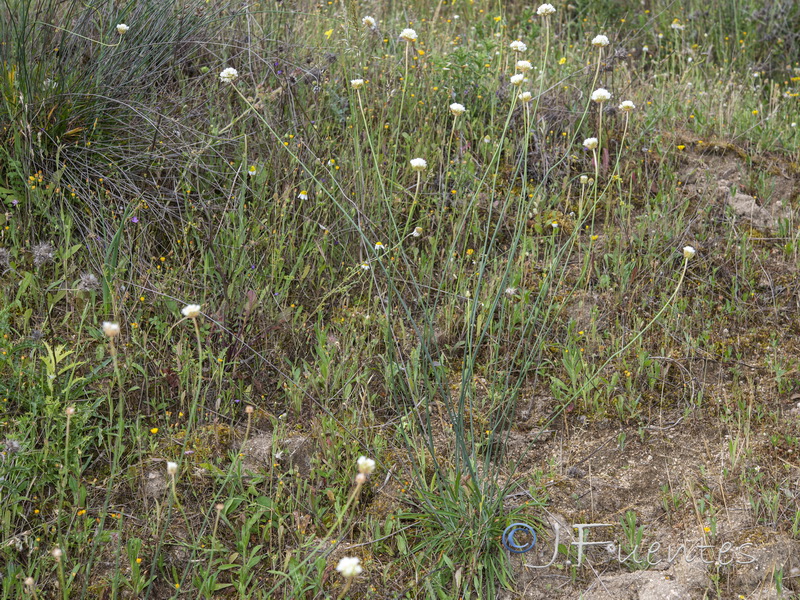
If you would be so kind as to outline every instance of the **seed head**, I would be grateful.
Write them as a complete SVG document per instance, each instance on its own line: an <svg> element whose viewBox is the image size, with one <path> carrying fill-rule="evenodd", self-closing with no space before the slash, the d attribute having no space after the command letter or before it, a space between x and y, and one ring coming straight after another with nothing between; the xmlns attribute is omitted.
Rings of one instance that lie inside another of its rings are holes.
<svg viewBox="0 0 800 600"><path fill-rule="evenodd" d="M610 92L604 88L599 88L593 92L591 96L592 100L599 103L610 100L611 96Z"/></svg>
<svg viewBox="0 0 800 600"><path fill-rule="evenodd" d="M195 319L200 315L201 309L200 305L192 304L185 306L181 311L184 316L188 318Z"/></svg>
<svg viewBox="0 0 800 600"><path fill-rule="evenodd" d="M32 248L32 252L34 257L34 265L37 267L47 264L53 261L53 248L49 243L45 242L37 245Z"/></svg>
<svg viewBox="0 0 800 600"><path fill-rule="evenodd" d="M112 339L116 337L120 334L120 325L117 323L107 321L102 323L102 328L104 333L108 338Z"/></svg>
<svg viewBox="0 0 800 600"><path fill-rule="evenodd" d="M422 158L415 158L410 160L410 164L413 171L419 172L424 171L427 167L427 161Z"/></svg>
<svg viewBox="0 0 800 600"><path fill-rule="evenodd" d="M220 74L220 80L224 83L232 83L239 76L238 72L235 68L229 67L223 70Z"/></svg>
<svg viewBox="0 0 800 600"><path fill-rule="evenodd" d="M463 104L457 103L452 103L449 108L452 114L457 117L465 113L465 108Z"/></svg>
<svg viewBox="0 0 800 600"><path fill-rule="evenodd" d="M357 463L358 471L366 475L373 473L376 467L375 460L362 456L358 458Z"/></svg>
<svg viewBox="0 0 800 600"><path fill-rule="evenodd" d="M401 31L400 35L400 39L409 43L415 42L418 36L414 29L406 28Z"/></svg>
<svg viewBox="0 0 800 600"><path fill-rule="evenodd" d="M356 557L342 557L339 562L336 569L342 576L349 579L363 573L363 568L360 564L360 559Z"/></svg>
<svg viewBox="0 0 800 600"><path fill-rule="evenodd" d="M537 10L537 15L542 16L548 16L555 13L556 11L552 4L546 3L539 6Z"/></svg>

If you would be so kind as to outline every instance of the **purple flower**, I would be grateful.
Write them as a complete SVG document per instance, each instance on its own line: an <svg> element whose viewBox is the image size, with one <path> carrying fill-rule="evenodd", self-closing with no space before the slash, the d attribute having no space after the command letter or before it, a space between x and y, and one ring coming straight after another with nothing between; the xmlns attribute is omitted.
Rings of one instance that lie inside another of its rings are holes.
<svg viewBox="0 0 800 600"><path fill-rule="evenodd" d="M134 223L138 223L139 221L138 217L135 216L131 218L131 222Z"/></svg>

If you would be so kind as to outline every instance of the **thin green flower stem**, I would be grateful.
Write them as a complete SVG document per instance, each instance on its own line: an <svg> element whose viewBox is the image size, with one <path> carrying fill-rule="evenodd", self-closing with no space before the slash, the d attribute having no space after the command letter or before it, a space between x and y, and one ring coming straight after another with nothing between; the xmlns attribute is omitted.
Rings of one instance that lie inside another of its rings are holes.
<svg viewBox="0 0 800 600"><path fill-rule="evenodd" d="M403 116L404 104L407 91L408 81L409 59L410 48L411 42L406 41L404 68L403 86L401 96L400 109L398 115L399 125L395 128L394 145L393 143L394 151L392 161L392 181L395 181L396 166L396 162L398 146L400 130L400 126L403 122Z"/></svg>
<svg viewBox="0 0 800 600"><path fill-rule="evenodd" d="M540 84L538 93L536 99L536 104L534 108L532 118L534 118L538 112L539 103L543 93L545 74L545 68L547 63L547 59L549 51L550 31L549 23L550 21L549 16L544 16L545 24L546 38L545 51L540 70Z"/></svg>

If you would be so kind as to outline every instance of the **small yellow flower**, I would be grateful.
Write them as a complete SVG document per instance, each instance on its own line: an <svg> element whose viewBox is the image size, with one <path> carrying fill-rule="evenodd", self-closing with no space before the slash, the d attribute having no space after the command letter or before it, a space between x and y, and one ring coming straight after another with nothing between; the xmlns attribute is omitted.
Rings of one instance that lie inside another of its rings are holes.
<svg viewBox="0 0 800 600"><path fill-rule="evenodd" d="M474 255L474 249L470 248L466 250L466 254L469 256L471 256L473 253Z"/></svg>
<svg viewBox="0 0 800 600"><path fill-rule="evenodd" d="M677 146L677 149L681 151L685 149L685 145L681 145L683 144Z"/></svg>
<svg viewBox="0 0 800 600"><path fill-rule="evenodd" d="M150 429L150 433L153 434L157 434L159 430L157 427L154 427Z"/></svg>

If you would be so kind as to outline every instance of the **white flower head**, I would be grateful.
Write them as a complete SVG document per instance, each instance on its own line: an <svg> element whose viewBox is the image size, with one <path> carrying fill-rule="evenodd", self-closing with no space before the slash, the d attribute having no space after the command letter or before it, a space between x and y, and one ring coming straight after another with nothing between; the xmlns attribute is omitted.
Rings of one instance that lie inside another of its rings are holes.
<svg viewBox="0 0 800 600"><path fill-rule="evenodd" d="M185 306L181 311L184 316L188 318L195 319L200 315L201 309L201 305L191 304Z"/></svg>
<svg viewBox="0 0 800 600"><path fill-rule="evenodd" d="M517 291L518 291L517 288L513 287L509 287L505 289L505 294L509 296L513 296L516 295Z"/></svg>
<svg viewBox="0 0 800 600"><path fill-rule="evenodd" d="M552 4L546 3L539 6L537 10L537 15L542 16L548 16L555 13L557 11Z"/></svg>
<svg viewBox="0 0 800 600"><path fill-rule="evenodd" d="M595 150L598 146L598 139L595 137L591 137L586 139L585 139L583 143L584 147L590 150Z"/></svg>
<svg viewBox="0 0 800 600"><path fill-rule="evenodd" d="M632 101L628 100L624 100L619 106L619 109L625 112L631 112L635 109L635 105Z"/></svg>
<svg viewBox="0 0 800 600"><path fill-rule="evenodd" d="M532 65L529 61L525 60L519 60L516 64L516 69L520 72L524 73L529 71L532 69Z"/></svg>
<svg viewBox="0 0 800 600"><path fill-rule="evenodd" d="M521 102L526 103L530 102L532 100L532 96L531 92L527 91L523 92L521 92L518 96L518 98Z"/></svg>
<svg viewBox="0 0 800 600"><path fill-rule="evenodd" d="M102 327L104 334L108 337L112 339L116 337L120 334L120 325L117 323L107 321L102 323Z"/></svg>
<svg viewBox="0 0 800 600"><path fill-rule="evenodd" d="M385 247L383 243L379 241L375 243L375 250L378 251L385 250Z"/></svg>
<svg viewBox="0 0 800 600"><path fill-rule="evenodd" d="M682 251L685 259L688 260L695 256L696 252L695 248L691 246L685 246Z"/></svg>
<svg viewBox="0 0 800 600"><path fill-rule="evenodd" d="M682 25L678 19L674 19L670 26L673 30L677 31L681 31L685 29L685 27L683 24Z"/></svg>
<svg viewBox="0 0 800 600"><path fill-rule="evenodd" d="M129 31L129 26L123 23L121 23L116 26L116 29L119 35L123 35Z"/></svg>
<svg viewBox="0 0 800 600"><path fill-rule="evenodd" d="M55 547L51 552L52 556L54 557L56 561L60 561L61 557L62 558L63 554L62 550L58 547Z"/></svg>
<svg viewBox="0 0 800 600"><path fill-rule="evenodd" d="M410 160L410 164L413 171L419 172L424 171L427 167L427 161L422 158L415 158Z"/></svg>
<svg viewBox="0 0 800 600"><path fill-rule="evenodd" d="M229 67L223 70L220 74L220 80L224 83L232 83L238 76L238 72L235 68Z"/></svg>
<svg viewBox="0 0 800 600"><path fill-rule="evenodd" d="M415 227L415 228L411 235L414 237L419 237L421 236L423 232L423 228L421 227Z"/></svg>
<svg viewBox="0 0 800 600"><path fill-rule="evenodd" d="M365 271L369 271L370 269L370 267L368 263L364 262L360 264L361 268L361 269Z"/></svg>
<svg viewBox="0 0 800 600"><path fill-rule="evenodd" d="M248 175L252 177L252 176L256 175L257 171L257 167L255 165L251 165L248 169Z"/></svg>
<svg viewBox="0 0 800 600"><path fill-rule="evenodd" d="M520 53L527 51L527 45L519 40L515 41L511 42L510 46L511 50Z"/></svg>
<svg viewBox="0 0 800 600"><path fill-rule="evenodd" d="M376 28L376 20L371 16L366 16L362 18L362 24L372 29Z"/></svg>
<svg viewBox="0 0 800 600"><path fill-rule="evenodd" d="M356 90L361 88L365 84L364 80L359 78L360 79L354 79L350 81L351 87Z"/></svg>
<svg viewBox="0 0 800 600"><path fill-rule="evenodd" d="M599 103L610 100L611 96L610 92L604 88L599 88L593 92L591 96L592 100Z"/></svg>
<svg viewBox="0 0 800 600"><path fill-rule="evenodd" d="M308 198L308 194L306 190L301 190L298 195L298 199L305 200L309 199Z"/></svg>
<svg viewBox="0 0 800 600"><path fill-rule="evenodd" d="M585 185L587 184L589 180L588 176L584 175L582 175L579 180L581 185Z"/></svg>
<svg viewBox="0 0 800 600"><path fill-rule="evenodd" d="M410 28L406 28L401 31L399 36L401 40L411 43L416 41L418 37L416 31Z"/></svg>
<svg viewBox="0 0 800 600"><path fill-rule="evenodd" d="M357 557L342 557L338 563L336 569L342 576L349 579L363 573L363 568L360 564L360 559Z"/></svg>
<svg viewBox="0 0 800 600"><path fill-rule="evenodd" d="M513 75L510 79L510 83L513 85L518 86L522 84L524 80L524 75L520 73Z"/></svg>
<svg viewBox="0 0 800 600"><path fill-rule="evenodd" d="M178 469L178 466L176 462L173 462L169 461L166 463L167 473L172 476L176 474Z"/></svg>
<svg viewBox="0 0 800 600"><path fill-rule="evenodd" d="M465 113L465 108L463 104L457 103L452 103L449 107L452 114L457 117Z"/></svg>
<svg viewBox="0 0 800 600"><path fill-rule="evenodd" d="M594 37L591 42L593 46L602 48L609 45L609 40L607 36L601 34Z"/></svg>
<svg viewBox="0 0 800 600"><path fill-rule="evenodd" d="M375 460L369 458L364 456L362 456L357 459L357 465L359 473L362 473L367 475L371 474L375 471L376 465Z"/></svg>

